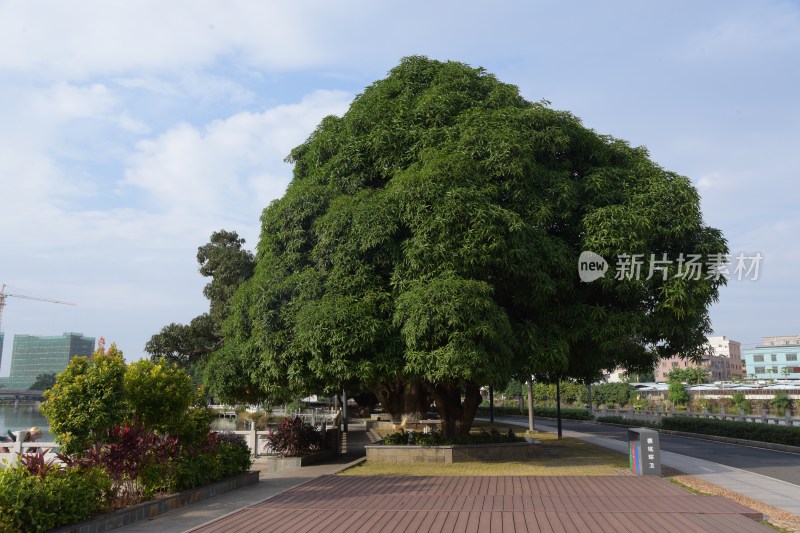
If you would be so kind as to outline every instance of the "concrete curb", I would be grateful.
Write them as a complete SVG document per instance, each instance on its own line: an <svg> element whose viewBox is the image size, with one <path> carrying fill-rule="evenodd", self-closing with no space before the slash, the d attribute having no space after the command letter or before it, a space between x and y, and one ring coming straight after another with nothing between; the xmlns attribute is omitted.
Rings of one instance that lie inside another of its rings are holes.
<svg viewBox="0 0 800 533"><path fill-rule="evenodd" d="M151 519L159 515L239 488L257 483L259 479L259 472L252 471L207 485L154 500L140 503L133 506L103 514L86 521L64 526L51 530L51 533L101 533L138 522Z"/></svg>

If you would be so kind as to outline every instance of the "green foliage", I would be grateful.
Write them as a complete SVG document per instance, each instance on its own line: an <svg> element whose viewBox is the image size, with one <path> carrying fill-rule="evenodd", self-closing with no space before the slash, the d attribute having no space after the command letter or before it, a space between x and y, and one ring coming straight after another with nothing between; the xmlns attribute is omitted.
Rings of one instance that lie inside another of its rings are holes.
<svg viewBox="0 0 800 533"><path fill-rule="evenodd" d="M364 89L342 117L326 117L305 143L290 152L295 174L284 196L264 209L255 271L231 299L222 348L214 353L205 373L212 393L223 401L284 401L312 391L365 385L398 391L405 384L419 384L440 397L435 403L445 421L462 415L461 390L532 374L594 380L604 368L652 369L658 357L673 353L698 354L710 330L707 306L716 299L723 279L688 280L673 276L617 280L609 275L590 284L581 283L574 269L581 251L592 250L612 262L622 254L726 254L727 246L719 231L703 225L699 196L688 178L666 171L650 160L646 150L588 129L572 114L522 99L516 87L502 83L481 68L409 56L381 80Z"/></svg>
<svg viewBox="0 0 800 533"><path fill-rule="evenodd" d="M677 382L670 382L668 388L668 400L676 405L685 405L689 400L689 395L683 383Z"/></svg>
<svg viewBox="0 0 800 533"><path fill-rule="evenodd" d="M661 420L663 429L712 435L796 446L800 445L800 428L789 426L785 426L748 422L728 421L709 419L699 419L678 416L674 417L666 417Z"/></svg>
<svg viewBox="0 0 800 533"><path fill-rule="evenodd" d="M204 313L191 320L189 324L172 323L164 327L145 344L145 351L150 354L153 360L165 359L185 366L202 362L205 356L218 348L221 340L219 333L219 324L214 324L209 313Z"/></svg>
<svg viewBox="0 0 800 533"><path fill-rule="evenodd" d="M772 406L779 410L785 411L792 408L793 404L793 400L789 396L787 392L783 390L778 390L774 395L770 402Z"/></svg>
<svg viewBox="0 0 800 533"><path fill-rule="evenodd" d="M54 385L56 381L56 373L42 373L44 374L39 374L34 382L29 388L29 390L35 390L46 391Z"/></svg>
<svg viewBox="0 0 800 533"><path fill-rule="evenodd" d="M592 418L590 411L586 409L576 408L561 408L561 415L563 419L588 420ZM527 416L528 410L526 405L521 411L518 407L495 406L495 414L498 416L521 415L520 414ZM556 418L556 407L534 405L534 414L539 417ZM488 415L489 409L487 405L483 405L478 408L478 413L484 417Z"/></svg>
<svg viewBox="0 0 800 533"><path fill-rule="evenodd" d="M559 385L560 389L561 403L570 405L575 404L582 405L586 405L588 398L586 386L580 383L568 381L563 381ZM540 404L551 405L555 405L556 401L556 385L553 383L544 383L536 382L534 385L534 400L537 405L536 410Z"/></svg>
<svg viewBox="0 0 800 533"><path fill-rule="evenodd" d="M610 406L617 406L621 407L629 404L635 391L634 387L627 383L604 383L592 386L592 400L595 406L603 405Z"/></svg>
<svg viewBox="0 0 800 533"><path fill-rule="evenodd" d="M515 435L511 429L506 433L502 433L493 428L489 431L481 430L480 432L464 435L460 435L450 438L444 438L441 432L435 430L428 433L412 431L398 432L385 436L381 442L385 445L408 445L433 446L459 444L467 445L478 444L491 444L496 443L519 442L525 441L522 437Z"/></svg>
<svg viewBox="0 0 800 533"><path fill-rule="evenodd" d="M628 419L621 416L601 416L596 418L596 422L600 423L620 425L631 427L646 427L656 429L662 426L657 422L652 422L635 419Z"/></svg>
<svg viewBox="0 0 800 533"><path fill-rule="evenodd" d="M109 431L125 422L141 423L157 432L187 438L191 443L203 439L208 432L212 414L208 412L202 391L196 391L190 378L184 370L162 360L157 363L144 359L126 366L121 352L113 344L106 353L103 340L91 359L80 357L73 358L65 371L58 375L56 383L46 394L40 410L49 419L51 431L62 446L62 452L69 454L80 454L92 445L96 448L108 441Z"/></svg>
<svg viewBox="0 0 800 533"><path fill-rule="evenodd" d="M171 365L165 361L154 363L149 360L140 360L129 365L124 378L126 396L132 415L143 424L163 433L178 434L190 405L194 399L195 389L190 378L184 370Z"/></svg>
<svg viewBox="0 0 800 533"><path fill-rule="evenodd" d="M108 430L123 421L127 413L124 386L124 378L126 366L121 352L112 344L109 350L105 350L103 339L91 359L84 357L73 357L64 371L58 375L55 385L44 393L45 400L41 405L41 411L50 421L50 431L54 434L61 445L63 452L70 454L82 452L92 445L98 445Z"/></svg>
<svg viewBox="0 0 800 533"><path fill-rule="evenodd" d="M217 456L217 462L219 466L218 477L222 479L247 472L250 468L252 464L252 460L249 448L245 440L243 435L224 433L219 433L217 436L218 441Z"/></svg>
<svg viewBox="0 0 800 533"><path fill-rule="evenodd" d="M502 393L507 397L515 397L522 396L527 398L528 393L527 384L521 382L517 380L512 379L508 381L508 382L505 388ZM534 396L535 398L535 391Z"/></svg>
<svg viewBox="0 0 800 533"><path fill-rule="evenodd" d="M211 433L201 447L184 448L175 459L173 475L168 482L170 489L174 491L187 490L222 479L247 472L252 464L249 449L243 438L237 435Z"/></svg>
<svg viewBox="0 0 800 533"><path fill-rule="evenodd" d="M186 412L181 423L180 429L176 431L176 435L184 446L195 447L199 446L206 441L209 431L210 425L215 416L207 404L205 397L205 391L204 387L199 387L195 392L190 408Z"/></svg>
<svg viewBox="0 0 800 533"><path fill-rule="evenodd" d="M741 392L735 392L732 397L732 401L736 409L742 410L749 414L750 411L750 403L746 399L745 395Z"/></svg>
<svg viewBox="0 0 800 533"><path fill-rule="evenodd" d="M670 383L677 383L700 384L708 382L710 379L709 371L705 368L699 367L688 367L684 368L673 368L667 375L667 381Z"/></svg>
<svg viewBox="0 0 800 533"><path fill-rule="evenodd" d="M267 436L267 439L272 450L277 453L285 457L299 457L310 453L320 448L323 442L323 438L320 432L316 428L306 423L299 417L292 418L287 418L274 429L270 429Z"/></svg>
<svg viewBox="0 0 800 533"><path fill-rule="evenodd" d="M252 276L255 265L253 254L243 248L245 241L235 232L220 230L211 233L210 242L198 248L197 256L200 274L212 279L205 287L203 292L210 303L210 311L191 320L188 325L172 323L164 327L147 342L145 350L155 360L162 358L185 365L204 363L207 355L219 348L222 338L221 326L229 313L230 299L240 284Z"/></svg>
<svg viewBox="0 0 800 533"><path fill-rule="evenodd" d="M98 468L83 469L77 468L57 469L44 476L32 475L24 466L19 465L14 467L0 470L0 531L11 533L22 533L47 531L62 525L84 520L108 509L111 492L111 480L103 470Z"/></svg>

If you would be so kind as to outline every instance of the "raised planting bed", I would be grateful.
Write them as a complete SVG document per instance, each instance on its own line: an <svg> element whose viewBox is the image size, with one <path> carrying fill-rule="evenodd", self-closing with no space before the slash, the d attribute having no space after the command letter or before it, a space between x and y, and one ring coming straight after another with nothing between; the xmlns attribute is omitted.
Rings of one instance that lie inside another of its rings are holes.
<svg viewBox="0 0 800 533"><path fill-rule="evenodd" d="M269 473L273 473L288 469L311 465L330 458L334 456L334 451L330 449L325 449L300 457L262 456L255 459L253 464L260 466L266 465L265 472Z"/></svg>
<svg viewBox="0 0 800 533"><path fill-rule="evenodd" d="M365 447L367 460L369 462L410 463L454 463L476 461L514 461L529 460L535 456L537 444L528 442L509 442L507 443L473 444L459 444L432 446L400 445L369 445Z"/></svg>
<svg viewBox="0 0 800 533"><path fill-rule="evenodd" d="M101 533L155 517L171 510L176 509L246 486L257 483L259 479L259 471L249 472L200 487L138 504L98 516L86 521L54 529L49 533Z"/></svg>

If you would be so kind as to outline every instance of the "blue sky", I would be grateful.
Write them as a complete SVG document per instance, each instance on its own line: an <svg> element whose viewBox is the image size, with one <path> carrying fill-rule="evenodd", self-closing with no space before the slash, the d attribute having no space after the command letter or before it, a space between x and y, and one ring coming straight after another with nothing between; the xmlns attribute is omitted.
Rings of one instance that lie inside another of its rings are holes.
<svg viewBox="0 0 800 533"><path fill-rule="evenodd" d="M419 54L481 66L519 88L529 100L548 99L554 108L570 110L593 129L648 148L653 159L665 168L690 177L701 192L706 222L723 230L733 251L764 254L759 281L731 281L711 311L715 332L752 345L763 335L797 334L798 270L800 251L797 170L800 166L800 5L795 2L497 2L386 3L378 2L58 2L3 0L0 9L0 281L26 294L76 302L72 307L8 298L3 320L6 342L0 375L7 374L13 333L54 334L74 330L116 342L131 360L139 357L148 338L169 322L185 322L207 309L194 255L214 229L237 230L255 248L261 209L284 192L292 170L283 160L291 148L303 141L326 114L342 114L354 96L393 67L403 56Z"/></svg>

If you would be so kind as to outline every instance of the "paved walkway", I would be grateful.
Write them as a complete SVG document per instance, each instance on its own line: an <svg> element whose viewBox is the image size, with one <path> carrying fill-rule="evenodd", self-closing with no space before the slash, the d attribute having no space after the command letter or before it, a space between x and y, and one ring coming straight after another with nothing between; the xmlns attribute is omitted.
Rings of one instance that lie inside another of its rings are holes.
<svg viewBox="0 0 800 533"><path fill-rule="evenodd" d="M735 491L766 504L796 515L800 517L800 486L733 467L670 452L663 451L661 457L662 464L729 490ZM627 454L629 445L625 442L579 432L564 430L563 435ZM529 422L502 417L503 422L527 427Z"/></svg>
<svg viewBox="0 0 800 533"><path fill-rule="evenodd" d="M351 456L344 456L334 461L269 475L262 472L260 483L164 514L154 519L115 530L122 533L159 531L167 533L225 531L264 531L265 524L258 516L269 516L271 520L269 531L302 531L304 523L309 531L359 531L363 525L374 531L403 526L396 530L440 531L446 526L447 530L502 531L547 530L638 531L770 531L743 515L741 510L723 509L719 512L679 512L675 515L655 500L635 500L647 493L638 491L628 500L618 499L608 511L599 511L599 501L584 498L580 507L575 506L575 495L538 496L527 504L521 503L521 494L491 492L484 494L451 492L464 489L452 487L442 494L411 495L408 490L409 478L349 478L330 475L360 461ZM729 489L744 493L767 504L800 515L800 487L741 470L664 451L662 463ZM367 479L388 481L386 499L381 501L352 500L352 488L345 484ZM626 453L627 443L566 430L564 435ZM350 452L358 454L368 442L363 425L351 424L349 439ZM623 484L657 482L672 488L669 483L654 478L622 476ZM681 489L677 489L683 498L672 501L682 503L718 500L722 498L689 496ZM586 487L601 480L614 478L585 478L571 480L571 487ZM538 478L551 485L561 478ZM441 478L418 478L417 484ZM609 491L603 490L603 500L607 505ZM529 505L515 510L515 505Z"/></svg>
<svg viewBox="0 0 800 533"><path fill-rule="evenodd" d="M256 505L195 529L193 533L258 532L367 532L381 531L438 533L443 532L506 532L519 531L610 532L615 533L644 531L670 533L677 531L768 532L772 530L754 521L761 515L741 505L721 497L698 497L664 480L652 477L614 476L496 476L392 477L326 476Z"/></svg>
<svg viewBox="0 0 800 533"><path fill-rule="evenodd" d="M269 474L262 470L258 483L239 489L178 509L162 514L151 520L143 521L113 530L116 533L136 533L157 531L161 533L181 533L226 515L261 502L300 485L321 477L334 474L363 460L360 456L364 456L364 446L369 443L364 424L351 423L348 438L348 454L323 463ZM253 466L254 471L265 465L257 462Z"/></svg>

